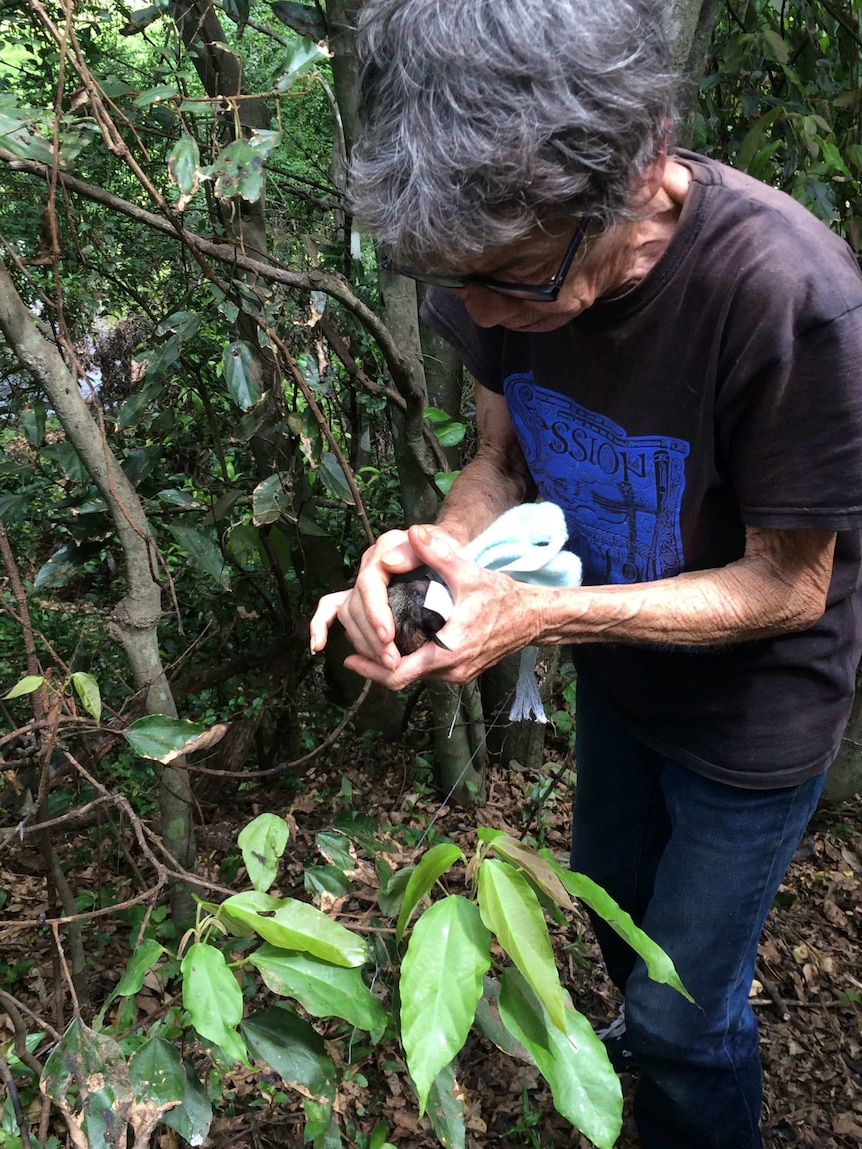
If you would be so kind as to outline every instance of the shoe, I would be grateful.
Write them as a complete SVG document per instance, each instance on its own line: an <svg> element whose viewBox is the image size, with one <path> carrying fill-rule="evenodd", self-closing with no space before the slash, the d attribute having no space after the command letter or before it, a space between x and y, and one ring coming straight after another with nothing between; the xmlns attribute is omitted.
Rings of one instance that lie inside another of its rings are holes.
<svg viewBox="0 0 862 1149"><path fill-rule="evenodd" d="M625 1015L625 1003L620 1006L617 1017L607 1026L596 1031L597 1035L605 1046L612 1068L619 1074L636 1072L638 1068L634 1053L629 1047L627 1037Z"/></svg>

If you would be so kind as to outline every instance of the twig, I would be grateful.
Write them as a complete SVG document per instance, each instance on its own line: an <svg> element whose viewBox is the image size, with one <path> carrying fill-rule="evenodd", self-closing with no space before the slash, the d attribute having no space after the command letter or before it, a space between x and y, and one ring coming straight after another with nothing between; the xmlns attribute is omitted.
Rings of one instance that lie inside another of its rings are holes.
<svg viewBox="0 0 862 1149"><path fill-rule="evenodd" d="M7 1062L0 1050L0 1077L3 1081L12 1104L24 1149L31 1149L28 1124L26 1118L14 1080Z"/></svg>

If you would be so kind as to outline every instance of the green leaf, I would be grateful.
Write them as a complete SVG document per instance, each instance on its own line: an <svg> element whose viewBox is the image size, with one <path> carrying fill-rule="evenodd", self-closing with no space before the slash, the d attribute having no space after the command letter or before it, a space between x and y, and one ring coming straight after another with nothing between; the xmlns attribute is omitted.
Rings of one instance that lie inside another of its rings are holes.
<svg viewBox="0 0 862 1149"><path fill-rule="evenodd" d="M180 1105L163 1114L162 1121L181 1135L193 1147L204 1145L207 1138L213 1118L213 1110L208 1096L191 1066L185 1065L185 1089Z"/></svg>
<svg viewBox="0 0 862 1149"><path fill-rule="evenodd" d="M496 936L499 943L539 996L556 1026L565 1032L565 1015L562 989L556 967L546 924L537 896L524 877L509 864L493 859L484 859L479 870L478 898L483 922Z"/></svg>
<svg viewBox="0 0 862 1149"><path fill-rule="evenodd" d="M157 86L140 93L133 102L137 107L144 107L170 99L178 95L177 85L171 84Z"/></svg>
<svg viewBox="0 0 862 1149"><path fill-rule="evenodd" d="M203 943L194 943L185 954L181 966L183 978L183 1005L190 1015L193 1026L201 1036L221 1047L227 1055L248 1065L243 1041L235 1030L243 1015L243 1000L240 986L226 963L224 954L213 946Z"/></svg>
<svg viewBox="0 0 862 1149"><path fill-rule="evenodd" d="M64 587L78 572L83 567L101 552L101 544L81 544L69 543L58 550L39 570L34 581L34 586L37 591Z"/></svg>
<svg viewBox="0 0 862 1149"><path fill-rule="evenodd" d="M396 943L401 941L404 931L421 899L428 894L442 874L448 871L459 858L463 860L463 854L459 847L453 844L441 843L428 850L413 870L408 881L396 927Z"/></svg>
<svg viewBox="0 0 862 1149"><path fill-rule="evenodd" d="M178 719L162 715L147 715L133 722L122 734L138 756L168 764L184 753L191 745L207 731L207 727L182 719Z"/></svg>
<svg viewBox="0 0 862 1149"><path fill-rule="evenodd" d="M522 1044L514 1038L511 1032L502 1022L499 1012L500 983L487 974L483 979L483 995L476 1009L475 1023L478 1030L503 1052L512 1057L533 1064L533 1058Z"/></svg>
<svg viewBox="0 0 862 1149"><path fill-rule="evenodd" d="M315 41L323 40L328 35L325 23L317 9L311 6L289 0L275 0L271 5L271 11L276 18L308 40Z"/></svg>
<svg viewBox="0 0 862 1149"><path fill-rule="evenodd" d="M44 444L47 418L47 407L40 401L36 401L31 406L21 410L20 417L23 432L29 443L37 449Z"/></svg>
<svg viewBox="0 0 862 1149"><path fill-rule="evenodd" d="M306 952L339 966L351 967L364 965L368 957L364 940L331 919L315 907L293 899L280 899L265 893L247 892L233 896L222 902L222 909L249 927L266 941L281 948Z"/></svg>
<svg viewBox="0 0 862 1149"><path fill-rule="evenodd" d="M292 510L293 502L293 491L289 474L277 472L261 482L255 488L252 495L253 518L255 526L261 526L273 523L283 517L295 522L296 517Z"/></svg>
<svg viewBox="0 0 862 1149"><path fill-rule="evenodd" d="M345 875L342 870L334 866L306 866L303 871L303 886L313 899L318 899L323 892L336 897L349 895L353 890L353 884Z"/></svg>
<svg viewBox="0 0 862 1149"><path fill-rule="evenodd" d="M345 872L354 871L357 866L356 860L351 852L349 839L343 834L339 832L322 831L315 835L315 845L328 862Z"/></svg>
<svg viewBox="0 0 862 1149"><path fill-rule="evenodd" d="M153 1037L144 1043L129 1060L129 1069L136 1103L151 1102L164 1112L180 1103L186 1091L186 1077L182 1061L178 1052L170 1043L159 1037Z"/></svg>
<svg viewBox="0 0 862 1149"><path fill-rule="evenodd" d="M200 156L197 141L188 133L184 133L174 146L168 159L168 168L170 177L176 185L183 196L190 196L196 191L199 185L198 169L200 161Z"/></svg>
<svg viewBox="0 0 862 1149"><path fill-rule="evenodd" d="M231 398L242 410L250 410L258 401L261 394L255 371L256 350L252 345L243 341L234 341L224 348L222 362L225 381Z"/></svg>
<svg viewBox="0 0 862 1149"><path fill-rule="evenodd" d="M762 34L764 39L769 46L775 58L779 63L787 65L790 60L790 55L787 43L778 32L773 29L765 29Z"/></svg>
<svg viewBox="0 0 862 1149"><path fill-rule="evenodd" d="M342 468L334 454L330 452L324 452L321 456L318 473L324 485L333 497L351 505L354 501L353 495L349 487Z"/></svg>
<svg viewBox="0 0 862 1149"><path fill-rule="evenodd" d="M317 1017L340 1017L361 1029L371 1032L382 1030L386 1026L387 1015L381 1004L364 983L360 969L333 965L309 954L285 950L265 943L247 958L261 973L262 978L269 989L280 996L296 998L311 1015Z"/></svg>
<svg viewBox="0 0 862 1149"><path fill-rule="evenodd" d="M693 1001L680 979L670 958L661 947L646 934L604 889L586 875L566 870L555 861L547 850L543 850L542 855L552 866L571 895L578 898L610 925L639 955L645 962L649 976L655 981L672 986L689 1001Z"/></svg>
<svg viewBox="0 0 862 1149"><path fill-rule="evenodd" d="M411 1078L417 1090L421 1116L425 1109L430 1089L439 1072L448 1065L462 1047L469 1031L482 990L482 977L490 965L490 935L483 924L476 906L461 896L449 896L433 904L419 919L414 927L402 965L400 986L402 1039Z"/></svg>
<svg viewBox="0 0 862 1149"><path fill-rule="evenodd" d="M101 716L102 708L99 685L95 677L87 672L76 672L72 674L72 682L82 704L89 714L98 722Z"/></svg>
<svg viewBox="0 0 862 1149"><path fill-rule="evenodd" d="M453 1061L439 1073L432 1084L428 1097L427 1112L435 1133L444 1149L464 1149L466 1133L464 1119L464 1103L463 1096L456 1088L455 1065Z"/></svg>
<svg viewBox="0 0 862 1149"><path fill-rule="evenodd" d="M276 876L279 861L289 840L289 829L284 819L270 813L265 813L258 816L241 831L237 840L242 852L244 862L250 879L255 889L264 892L269 889Z"/></svg>
<svg viewBox="0 0 862 1149"><path fill-rule="evenodd" d="M45 680L43 676L35 675L28 675L23 678L11 688L3 696L4 699L12 699L26 695L35 692L44 684Z"/></svg>
<svg viewBox="0 0 862 1149"><path fill-rule="evenodd" d="M222 553L211 534L181 522L171 521L167 523L167 528L176 541L198 568L210 577L225 590L230 589L230 575Z"/></svg>
<svg viewBox="0 0 862 1149"><path fill-rule="evenodd" d="M585 1017L570 1008L565 1008L563 1032L552 1022L542 1003L523 976L509 967L503 972L500 997L500 1014L507 1027L532 1055L540 1071L550 1085L556 1109L600 1149L612 1149L621 1131L622 1117L622 1095L619 1079L609 1063L606 1050Z"/></svg>
<svg viewBox="0 0 862 1149"><path fill-rule="evenodd" d="M45 1063L41 1084L42 1091L57 1104L71 1126L79 1131L79 1143L106 1149L120 1149L126 1145L126 1133L134 1096L128 1066L117 1043L109 1037L96 1033L77 1018L71 1024Z"/></svg>
<svg viewBox="0 0 862 1149"><path fill-rule="evenodd" d="M123 975L114 992L117 996L133 996L141 990L146 973L155 965L165 951L163 946L153 938L145 938L135 949L127 962Z"/></svg>
<svg viewBox="0 0 862 1149"><path fill-rule="evenodd" d="M573 906L565 887L551 865L535 849L503 832L497 832L490 843L495 853L525 873L544 894L563 909L571 910Z"/></svg>
<svg viewBox="0 0 862 1149"><path fill-rule="evenodd" d="M311 1025L284 1008L274 1006L248 1017L241 1025L242 1034L255 1058L263 1061L282 1077L287 1084L301 1087L316 1099L331 1103L335 1100L337 1073L335 1065L326 1053L323 1041Z"/></svg>
<svg viewBox="0 0 862 1149"><path fill-rule="evenodd" d="M434 478L435 485L444 496L448 494L461 471L444 472L436 472Z"/></svg>
<svg viewBox="0 0 862 1149"><path fill-rule="evenodd" d="M297 79L328 54L315 41L323 37L307 38L303 37L296 46L287 53L284 61L282 74L274 85L274 90L279 93L285 92L291 88ZM294 11L301 5L290 5L288 0L275 0L272 9L277 16L288 7L292 7ZM294 27L292 20L282 20ZM316 24L308 30L317 31Z"/></svg>

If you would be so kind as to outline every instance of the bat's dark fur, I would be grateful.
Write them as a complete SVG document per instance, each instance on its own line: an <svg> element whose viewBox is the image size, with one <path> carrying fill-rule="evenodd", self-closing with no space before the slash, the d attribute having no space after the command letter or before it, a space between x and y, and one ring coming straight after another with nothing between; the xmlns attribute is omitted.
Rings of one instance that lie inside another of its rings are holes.
<svg viewBox="0 0 862 1149"><path fill-rule="evenodd" d="M430 579L428 568L421 567L415 570L393 576L388 587L389 601L396 625L395 644L402 656L413 653L429 640L445 648L445 644L437 637L437 633L446 623L440 614L423 606Z"/></svg>

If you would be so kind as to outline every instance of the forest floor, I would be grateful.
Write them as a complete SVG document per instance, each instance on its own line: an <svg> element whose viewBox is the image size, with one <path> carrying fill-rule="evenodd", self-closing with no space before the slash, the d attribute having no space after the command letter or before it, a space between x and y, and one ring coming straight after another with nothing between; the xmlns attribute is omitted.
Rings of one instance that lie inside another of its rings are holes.
<svg viewBox="0 0 862 1149"><path fill-rule="evenodd" d="M818 812L796 855L763 935L752 999L760 1024L765 1080L764 1139L767 1149L802 1146L818 1149L856 1149L862 1145L862 969L859 926L862 919L862 816L858 802ZM444 807L414 775L415 745L411 753L364 739L348 739L291 788L249 789L240 803L232 789L203 795L200 847L205 874L223 882L223 864L243 824L263 809L287 816L293 831L278 892L301 894L304 867L321 863L315 839L347 805L373 816L390 850L389 865L402 865L414 859L417 833L433 819L436 831L461 845L468 859L473 853L480 824L521 834L525 811L550 776L492 766L487 777L487 801L475 811ZM497 1145L584 1149L590 1145L554 1109L549 1091L534 1066L512 1060L480 1035L471 1036L461 1057L458 1081L465 1104L468 1149ZM426 1118L418 1121L412 1090L393 1061L391 1045L362 1067L370 1086L363 1092L342 1091L335 1109L368 1130L382 1117L388 1124L388 1140L401 1149L431 1149L439 1144ZM205 1145L214 1149L291 1149L302 1145L302 1112L299 1099L263 1104L250 1073L233 1074L230 1108L217 1113ZM585 913L578 911L568 930L551 927L562 979L575 1004L596 1027L616 1016L618 999L603 970ZM9 990L35 1010L49 1012L53 973L49 930L0 930L1 961L10 969L26 958L29 968ZM0 861L0 884L11 893L0 917L30 917L47 903L39 851L26 843L12 846ZM105 928L103 918L92 976L93 999L99 1004L116 984L128 956L128 930ZM374 860L367 854L351 875L354 891L331 907L349 926L379 921ZM562 782L543 806L534 830L561 861L567 857L571 794ZM630 1119L631 1078L623 1078L627 1117L616 1149L635 1149L639 1144ZM74 889L92 885L92 855L80 849L81 871L68 874ZM149 1005L138 995L144 1013L159 1011L158 996L172 990L156 986ZM173 1149L179 1142L167 1129L153 1141L161 1149ZM0 1049L9 1042L11 1026L0 1011ZM30 1109L38 1117L38 1097Z"/></svg>

